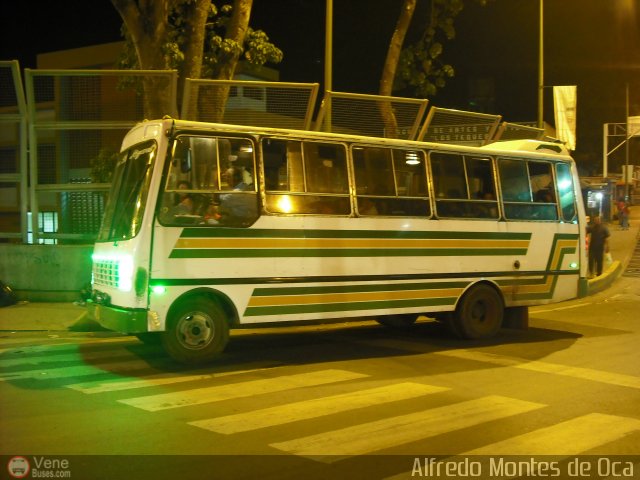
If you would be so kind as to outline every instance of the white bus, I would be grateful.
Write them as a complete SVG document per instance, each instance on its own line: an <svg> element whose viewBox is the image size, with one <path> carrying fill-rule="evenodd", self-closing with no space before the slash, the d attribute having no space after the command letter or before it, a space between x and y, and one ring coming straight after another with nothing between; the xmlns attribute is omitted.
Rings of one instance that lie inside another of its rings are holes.
<svg viewBox="0 0 640 480"><path fill-rule="evenodd" d="M422 314L448 322L455 333L464 338L485 338L497 333L508 310L577 298L586 288L584 213L575 163L562 145L530 140L499 142L481 148L296 130L272 129L165 119L140 123L125 136L106 209L93 254L93 297L89 305L91 316L107 328L145 338L160 338L171 357L187 364L208 361L224 350L231 329L240 325L345 318L371 318L387 325L409 324Z"/></svg>

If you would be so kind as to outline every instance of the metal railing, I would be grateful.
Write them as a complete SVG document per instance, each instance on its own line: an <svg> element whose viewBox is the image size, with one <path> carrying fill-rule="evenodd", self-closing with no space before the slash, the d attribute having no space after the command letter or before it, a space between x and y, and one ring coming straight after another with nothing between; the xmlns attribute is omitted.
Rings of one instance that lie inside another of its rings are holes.
<svg viewBox="0 0 640 480"><path fill-rule="evenodd" d="M19 239L25 244L27 240L28 184L27 178L28 166L27 106L18 62L14 61L0 61L0 123L2 127L0 131L0 147L2 154L0 161L0 191L2 192L3 204L0 208L4 210L16 209L20 211L20 219L18 228L14 231L3 229L0 233L0 238L11 239Z"/></svg>
<svg viewBox="0 0 640 480"><path fill-rule="evenodd" d="M317 100L319 84L273 82L241 80L218 80L186 79L181 112L181 119L241 125L302 130L309 130L312 122L313 110Z"/></svg>
<svg viewBox="0 0 640 480"><path fill-rule="evenodd" d="M428 142L476 146L486 145L494 137L500 122L501 116L435 107L431 107L418 137L419 140Z"/></svg>
<svg viewBox="0 0 640 480"><path fill-rule="evenodd" d="M31 226L33 244L43 239L54 239L58 241L87 243L94 240L102 213L102 198L109 187L108 179L91 178L92 164L98 159L117 154L126 131L144 118L149 104L159 102L165 105L166 113L175 115L177 75L176 71L106 70L37 70L25 69L25 80L28 115ZM57 232L45 232L38 225L39 212L54 211L59 215ZM83 217L98 216L98 222Z"/></svg>
<svg viewBox="0 0 640 480"><path fill-rule="evenodd" d="M0 192L4 201L0 210L20 213L20 227L12 231L0 231L0 237L35 243L48 239L65 243L89 243L94 241L103 211L106 192L110 187L109 178L97 178L92 173L93 163L117 154L124 136L131 127L148 116L150 108L177 117L177 71L103 70L25 70L25 91L17 61L0 62ZM442 143L480 146L497 141L531 138L541 140L546 138L542 130L528 125L501 122L501 116L432 107L427 112L428 100L326 91L314 122L313 118L319 92L319 84L256 81L186 79L180 110L182 119L298 130L311 130ZM51 232L44 231L39 213L57 215L56 230ZM31 225L26 221L31 212Z"/></svg>
<svg viewBox="0 0 640 480"><path fill-rule="evenodd" d="M385 96L326 91L315 125L315 130L329 132L389 138L397 138L415 140L429 100Z"/></svg>

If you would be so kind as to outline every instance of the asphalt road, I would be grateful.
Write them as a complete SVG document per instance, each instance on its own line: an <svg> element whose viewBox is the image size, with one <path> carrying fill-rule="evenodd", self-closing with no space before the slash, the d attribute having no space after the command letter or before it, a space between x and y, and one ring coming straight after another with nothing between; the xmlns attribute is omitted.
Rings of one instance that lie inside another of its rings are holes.
<svg viewBox="0 0 640 480"><path fill-rule="evenodd" d="M463 341L452 338L441 324L424 319L409 330L390 330L373 322L234 331L227 352L215 363L194 370L176 365L158 347L107 332L0 332L0 372L1 452L7 469L2 468L3 477L24 458L34 476L47 472L60 478L86 479L145 478L244 479L327 478L507 478L534 470L532 478L640 478L640 290L640 277L622 277L607 291L588 298L531 309L529 330L504 330L490 341Z"/></svg>

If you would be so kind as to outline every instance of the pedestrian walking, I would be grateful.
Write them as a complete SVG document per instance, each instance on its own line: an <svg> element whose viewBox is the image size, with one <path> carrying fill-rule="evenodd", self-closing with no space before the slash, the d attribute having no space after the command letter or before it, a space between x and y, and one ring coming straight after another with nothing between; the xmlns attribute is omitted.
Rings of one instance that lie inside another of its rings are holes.
<svg viewBox="0 0 640 480"><path fill-rule="evenodd" d="M603 262L605 253L609 253L609 241L610 233L607 227L602 224L600 215L594 216L592 224L587 227L587 233L589 237L589 251L588 257L590 276L598 276L602 275L603 269Z"/></svg>
<svg viewBox="0 0 640 480"><path fill-rule="evenodd" d="M628 230L629 228L629 221L630 209L629 204L625 203L621 210L620 217L621 230Z"/></svg>

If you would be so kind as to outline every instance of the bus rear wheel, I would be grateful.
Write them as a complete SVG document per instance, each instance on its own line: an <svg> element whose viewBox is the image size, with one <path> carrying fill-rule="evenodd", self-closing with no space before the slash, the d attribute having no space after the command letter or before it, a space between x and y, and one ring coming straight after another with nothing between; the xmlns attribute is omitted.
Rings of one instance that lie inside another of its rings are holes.
<svg viewBox="0 0 640 480"><path fill-rule="evenodd" d="M198 297L184 300L171 310L168 318L167 329L163 336L163 345L168 354L175 360L181 363L194 365L210 361L222 352L226 346L229 336L229 326L223 309L213 300L203 297Z"/></svg>
<svg viewBox="0 0 640 480"><path fill-rule="evenodd" d="M452 330L459 336L463 338L472 339L490 338L498 332L502 325L504 313L504 303L500 294L491 286L484 284L480 284L474 286L463 295L458 304L451 318L452 325Z"/></svg>

